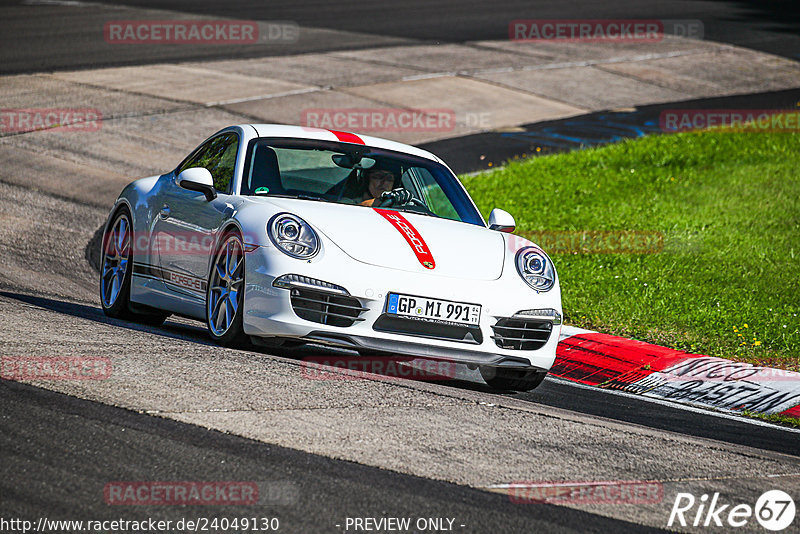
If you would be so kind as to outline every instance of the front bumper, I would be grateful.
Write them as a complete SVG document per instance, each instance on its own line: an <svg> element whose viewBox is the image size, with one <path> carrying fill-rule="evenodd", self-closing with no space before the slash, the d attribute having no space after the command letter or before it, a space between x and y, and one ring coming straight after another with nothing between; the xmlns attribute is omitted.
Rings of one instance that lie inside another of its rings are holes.
<svg viewBox="0 0 800 534"><path fill-rule="evenodd" d="M398 342L383 338L344 334L335 332L319 331L313 331L303 338L307 341L357 350L365 350L402 356L412 356L437 360L453 361L459 363L523 369L543 369L533 366L527 358L473 351L464 351L459 349L420 343L416 341L406 341Z"/></svg>
<svg viewBox="0 0 800 534"><path fill-rule="evenodd" d="M246 282L244 302L244 332L251 336L266 338L285 337L340 347L400 355L452 361L469 364L526 369L548 370L552 366L560 332L560 324L554 324L547 342L535 350L518 350L502 348L495 343L493 326L500 320L511 317L521 310L551 308L561 314L560 292L557 284L550 292L538 294L527 286L515 272L506 273L497 280L467 280L422 273L407 272L358 262L334 247L329 247L324 261L304 261L291 258L268 246L262 246L246 255ZM419 295L446 300L481 304L480 335L468 342L376 329L375 325L385 318L386 301L389 292ZM365 309L353 326L337 326L325 325L299 317L292 307L290 290L273 286L274 279L290 273L320 280L343 287Z"/></svg>

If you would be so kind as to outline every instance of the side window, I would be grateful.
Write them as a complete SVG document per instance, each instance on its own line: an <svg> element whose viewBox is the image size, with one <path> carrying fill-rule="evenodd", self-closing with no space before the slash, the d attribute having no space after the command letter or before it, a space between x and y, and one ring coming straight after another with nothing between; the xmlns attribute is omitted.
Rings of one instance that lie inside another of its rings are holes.
<svg viewBox="0 0 800 534"><path fill-rule="evenodd" d="M239 142L237 134L230 133L215 137L202 146L178 168L178 174L187 168L202 167L208 169L212 176L215 188L219 193L230 194Z"/></svg>
<svg viewBox="0 0 800 534"><path fill-rule="evenodd" d="M420 188L415 178L412 173L412 169L405 169L402 175L400 182L400 186L406 189L411 192L414 197L418 199L423 199L423 195L421 193Z"/></svg>
<svg viewBox="0 0 800 534"><path fill-rule="evenodd" d="M414 167L413 174L416 178L424 200L429 209L438 216L454 220L462 220L455 208L446 195L438 183L428 170L420 167Z"/></svg>

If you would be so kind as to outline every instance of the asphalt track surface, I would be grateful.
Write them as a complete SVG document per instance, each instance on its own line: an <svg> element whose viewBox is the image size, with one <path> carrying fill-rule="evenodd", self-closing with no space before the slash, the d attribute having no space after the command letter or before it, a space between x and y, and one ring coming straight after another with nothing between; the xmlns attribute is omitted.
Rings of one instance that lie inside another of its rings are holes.
<svg viewBox="0 0 800 534"><path fill-rule="evenodd" d="M0 74L140 64L169 61L256 57L359 48L392 44L443 43L508 39L508 23L517 19L634 19L699 20L703 22L705 39L732 44L796 59L800 56L800 4L793 0L761 1L757 0L719 1L674 0L635 2L620 0L597 2L590 0L574 0L566 2L507 0L477 2L416 0L401 2L386 0L363 2L352 0L344 2L273 0L268 2L200 0L135 0L121 3L137 9L122 8L113 3L48 0L4 1L0 11ZM289 21L301 27L301 39L290 44L191 47L147 45L120 46L107 44L103 39L103 24L110 20L141 19L175 19L175 13L232 19L266 21Z"/></svg>
<svg viewBox="0 0 800 534"><path fill-rule="evenodd" d="M454 532L650 532L656 529L543 503L520 506L506 496L313 455L87 401L5 380L0 381L0 402L4 408L0 420L0 468L3 517L37 517L112 520L122 517L128 521L242 517L279 518L281 532L344 532L347 517L372 517L455 518ZM103 486L110 481L153 480L259 481L259 504L247 506L110 506L104 501Z"/></svg>
<svg viewBox="0 0 800 534"><path fill-rule="evenodd" d="M587 0L573 0L566 2L554 2L543 0L510 0L465 2L457 0L435 1L416 0L403 2L382 1L365 3L357 0L342 2L295 2L284 0L256 3L240 0L220 4L212 1L196 2L178 1L136 0L129 4L144 7L156 6L206 15L232 16L262 20L295 20L301 25L437 42L455 42L508 39L508 22L518 19L699 19L705 24L705 38L792 57L800 54L798 31L800 27L800 6L791 0L763 2L757 0L731 1L651 0L640 2L617 0L602 2Z"/></svg>

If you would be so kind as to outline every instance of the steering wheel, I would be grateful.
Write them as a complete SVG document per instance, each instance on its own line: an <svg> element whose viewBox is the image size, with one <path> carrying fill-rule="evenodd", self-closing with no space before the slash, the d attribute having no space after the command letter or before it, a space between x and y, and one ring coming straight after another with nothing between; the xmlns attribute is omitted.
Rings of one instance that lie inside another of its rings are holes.
<svg viewBox="0 0 800 534"><path fill-rule="evenodd" d="M402 206L410 203L414 200L416 200L408 190L404 188L396 188L396 189L382 193L378 207Z"/></svg>

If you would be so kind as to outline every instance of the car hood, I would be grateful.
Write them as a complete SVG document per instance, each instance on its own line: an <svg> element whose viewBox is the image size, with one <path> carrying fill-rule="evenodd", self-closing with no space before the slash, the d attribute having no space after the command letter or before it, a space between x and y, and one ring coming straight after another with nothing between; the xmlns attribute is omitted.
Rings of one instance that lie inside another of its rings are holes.
<svg viewBox="0 0 800 534"><path fill-rule="evenodd" d="M501 277L504 261L505 240L499 232L471 224L407 212L302 200L269 198L269 202L281 210L301 217L355 260L373 265L414 272L476 280L493 280Z"/></svg>

